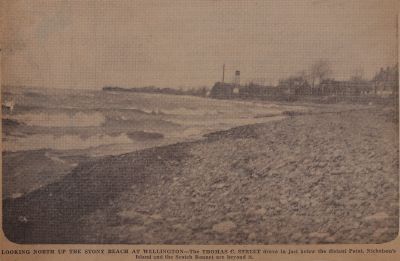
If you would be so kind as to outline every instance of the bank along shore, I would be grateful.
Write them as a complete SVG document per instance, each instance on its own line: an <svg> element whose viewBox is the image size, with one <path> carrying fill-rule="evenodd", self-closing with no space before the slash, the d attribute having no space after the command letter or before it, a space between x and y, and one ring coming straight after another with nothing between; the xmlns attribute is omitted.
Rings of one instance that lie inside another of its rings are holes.
<svg viewBox="0 0 400 261"><path fill-rule="evenodd" d="M304 114L288 113L288 117L282 120L239 127L210 134L202 140L152 148L116 156L110 156L82 163L57 182L43 187L19 198L3 200L3 229L9 240L20 243L123 243L146 244L266 244L289 243L381 243L396 239L398 232L398 122L393 109L386 107L347 111Z"/></svg>

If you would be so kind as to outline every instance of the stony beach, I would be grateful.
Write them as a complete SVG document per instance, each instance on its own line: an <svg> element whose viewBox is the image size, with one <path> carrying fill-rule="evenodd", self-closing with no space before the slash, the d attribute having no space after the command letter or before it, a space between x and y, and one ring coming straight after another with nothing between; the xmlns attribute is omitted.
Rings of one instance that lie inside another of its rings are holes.
<svg viewBox="0 0 400 261"><path fill-rule="evenodd" d="M48 185L20 198L3 200L3 230L11 241L23 243L117 243L152 244L226 244L345 243L380 243L390 241L397 237L399 220L398 169L398 121L394 116L394 110L388 107L371 107L367 109L340 112L332 111L290 115L284 119L263 124L248 125L210 134L202 140L152 148L121 155L104 157L98 160L81 163L58 182Z"/></svg>

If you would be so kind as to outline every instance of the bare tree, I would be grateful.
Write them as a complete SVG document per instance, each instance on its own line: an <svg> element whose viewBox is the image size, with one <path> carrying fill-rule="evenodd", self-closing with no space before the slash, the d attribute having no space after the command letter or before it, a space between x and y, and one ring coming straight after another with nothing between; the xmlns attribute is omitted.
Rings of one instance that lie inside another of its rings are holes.
<svg viewBox="0 0 400 261"><path fill-rule="evenodd" d="M310 72L310 76L312 84L312 88L316 87L315 86L315 82L317 81L320 82L330 76L332 72L330 64L328 61L322 59L315 62L311 65Z"/></svg>
<svg viewBox="0 0 400 261"><path fill-rule="evenodd" d="M301 70L303 71L299 71L297 74L297 76L301 78L306 82L312 82L312 80L310 74L307 70Z"/></svg>
<svg viewBox="0 0 400 261"><path fill-rule="evenodd" d="M359 82L363 80L364 76L364 71L362 67L361 66L357 68L356 68L353 73L353 74L350 78L351 81Z"/></svg>

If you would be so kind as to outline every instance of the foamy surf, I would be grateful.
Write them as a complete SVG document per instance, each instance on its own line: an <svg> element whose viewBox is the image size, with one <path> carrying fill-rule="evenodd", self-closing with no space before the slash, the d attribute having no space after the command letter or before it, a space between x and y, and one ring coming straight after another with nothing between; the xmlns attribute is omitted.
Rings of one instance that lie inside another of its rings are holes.
<svg viewBox="0 0 400 261"><path fill-rule="evenodd" d="M100 126L105 123L105 118L103 114L97 112L93 113L87 113L79 112L75 114L70 115L66 113L28 113L13 115L10 119L16 120L30 126L55 127L81 127Z"/></svg>

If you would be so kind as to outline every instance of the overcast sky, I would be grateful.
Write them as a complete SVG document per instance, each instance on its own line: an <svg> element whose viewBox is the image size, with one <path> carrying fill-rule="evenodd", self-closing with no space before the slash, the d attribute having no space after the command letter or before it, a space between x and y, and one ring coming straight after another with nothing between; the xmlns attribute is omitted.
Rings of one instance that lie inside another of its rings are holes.
<svg viewBox="0 0 400 261"><path fill-rule="evenodd" d="M242 82L264 79L270 84L275 84L278 80L308 68L313 61L322 58L330 61L335 77L339 79L347 78L356 71L363 69L365 78L370 78L382 66L394 65L397 60L397 20L398 0L327 0L225 1L221 0L199 1L155 1L49 0L1 1L7 5L0 8L8 17L4 24L6 33L2 40L2 84L41 86L59 88L101 88L106 85L131 87L149 85L179 87L210 86L221 78L222 64L226 63L226 79L230 81L235 70L241 70Z"/></svg>

